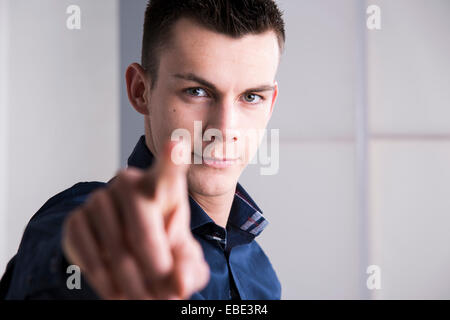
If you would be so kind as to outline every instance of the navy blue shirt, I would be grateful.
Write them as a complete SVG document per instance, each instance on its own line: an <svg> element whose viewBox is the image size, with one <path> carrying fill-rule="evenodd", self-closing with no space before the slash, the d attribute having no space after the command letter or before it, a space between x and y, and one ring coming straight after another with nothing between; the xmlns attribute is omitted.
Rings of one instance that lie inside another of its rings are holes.
<svg viewBox="0 0 450 320"><path fill-rule="evenodd" d="M193 294L189 299L281 299L281 285L269 260L255 239L268 224L259 208L238 182L226 228L217 225L190 195L189 199L191 214L191 231L202 246L205 258L210 268L210 280L205 288ZM0 299L98 299L98 296L81 275L81 289L68 289L66 282L71 273L67 273L68 264L61 247L61 234L63 222L68 213L85 201L90 193L99 188L106 187L108 183L96 182L81 182L49 199L30 220L25 230L17 253L9 262L0 283ZM154 158L145 143L145 136L142 135L128 160L128 166L144 169L151 165Z"/></svg>

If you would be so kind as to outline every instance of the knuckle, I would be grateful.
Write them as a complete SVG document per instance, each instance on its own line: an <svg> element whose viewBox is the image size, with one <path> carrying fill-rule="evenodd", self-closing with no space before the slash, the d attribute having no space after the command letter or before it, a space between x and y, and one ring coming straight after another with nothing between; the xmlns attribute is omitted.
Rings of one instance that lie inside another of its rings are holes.
<svg viewBox="0 0 450 320"><path fill-rule="evenodd" d="M127 185L132 184L134 184L138 178L139 179L141 177L142 173L140 170L140 169L133 168L129 167L131 168L124 169L120 171L118 177L118 181L119 181Z"/></svg>
<svg viewBox="0 0 450 320"><path fill-rule="evenodd" d="M128 199L135 198L137 195L138 180L131 176L127 174L118 177L116 183L112 184L110 190L112 191L113 195L118 196L122 198Z"/></svg>
<svg viewBox="0 0 450 320"><path fill-rule="evenodd" d="M118 170L116 176L117 180L118 179L121 177L122 177L127 174L127 170L129 169L123 168L122 168Z"/></svg>
<svg viewBox="0 0 450 320"><path fill-rule="evenodd" d="M90 275L93 279L99 279L100 276L101 278L101 271L102 273L100 266L91 262L88 260L87 260L83 263L85 271L84 269L84 271L85 273Z"/></svg>
<svg viewBox="0 0 450 320"><path fill-rule="evenodd" d="M121 188L127 188L131 186L131 180L127 172L123 172L118 176L116 181L117 181L116 185Z"/></svg>
<svg viewBox="0 0 450 320"><path fill-rule="evenodd" d="M69 215L66 220L65 225L66 228L69 232L69 236L71 236L73 231L79 231L81 227L81 222L82 216L84 212L83 208L78 208Z"/></svg>
<svg viewBox="0 0 450 320"><path fill-rule="evenodd" d="M105 273L104 275L104 270L99 265L90 263L90 262L85 261L82 266L79 266L82 270L84 266L84 270L81 271L90 279L92 283L97 285L98 287L103 288L101 281L101 279L104 279Z"/></svg>
<svg viewBox="0 0 450 320"><path fill-rule="evenodd" d="M129 171L122 169L118 174L115 179L115 180L112 185L113 186L117 189L121 189L119 190L125 189L131 187L133 180L132 176L129 173Z"/></svg>
<svg viewBox="0 0 450 320"><path fill-rule="evenodd" d="M118 262L118 267L125 272L130 271L132 270L134 263L133 257L128 253L126 252L122 252L118 259L117 264Z"/></svg>
<svg viewBox="0 0 450 320"><path fill-rule="evenodd" d="M136 248L142 244L143 243L144 243L146 235L142 233L147 233L145 232L147 231L143 230L139 232L126 232L126 236L128 243L129 243L135 248Z"/></svg>
<svg viewBox="0 0 450 320"><path fill-rule="evenodd" d="M163 278L167 276L172 270L172 263L171 261L167 261L167 259L160 259L162 260L157 260L152 262L152 273L157 276L161 278Z"/></svg>
<svg viewBox="0 0 450 320"><path fill-rule="evenodd" d="M91 198L90 196L91 203L100 205L101 204L104 202L106 196L106 192L104 189L100 189L95 191L91 194Z"/></svg>
<svg viewBox="0 0 450 320"><path fill-rule="evenodd" d="M106 200L106 195L104 190L97 190L92 193L89 198L85 205L88 211L97 211L102 208L103 208Z"/></svg>
<svg viewBox="0 0 450 320"><path fill-rule="evenodd" d="M133 167L127 167L129 168L124 169L125 172L128 176L136 178L136 177L140 177L143 173L142 169L137 168Z"/></svg>

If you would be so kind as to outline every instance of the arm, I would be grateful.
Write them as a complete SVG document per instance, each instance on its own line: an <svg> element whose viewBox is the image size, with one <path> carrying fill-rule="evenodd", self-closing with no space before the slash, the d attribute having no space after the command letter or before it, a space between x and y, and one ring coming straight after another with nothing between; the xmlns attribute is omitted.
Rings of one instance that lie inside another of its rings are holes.
<svg viewBox="0 0 450 320"><path fill-rule="evenodd" d="M61 234L63 222L69 212L82 203L90 191L102 185L101 183L80 183L62 192L49 200L32 218L25 229L18 252L10 262L0 285L0 297L7 299L96 299L98 298L81 275L81 289L68 289L66 283L69 276L66 272L69 265L61 247Z"/></svg>

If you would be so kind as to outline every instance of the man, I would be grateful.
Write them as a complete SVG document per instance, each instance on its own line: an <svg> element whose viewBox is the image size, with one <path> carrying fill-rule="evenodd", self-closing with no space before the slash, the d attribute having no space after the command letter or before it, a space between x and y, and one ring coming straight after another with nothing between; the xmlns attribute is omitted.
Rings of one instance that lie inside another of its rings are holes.
<svg viewBox="0 0 450 320"><path fill-rule="evenodd" d="M239 177L254 153L241 134L247 130L265 128L272 114L278 91L275 77L285 40L284 25L280 11L272 0L152 0L148 5L145 16L141 66L133 62L126 71L127 93L132 106L145 118L145 136L141 137L128 161L128 166L107 183L94 182L77 184L52 198L32 217L24 233L18 252L9 263L0 286L0 295L8 299L61 299L72 298L97 299L280 299L281 293L280 284L270 262L255 240L267 224L258 207L238 182ZM82 284L77 287L70 286L67 271L70 264L81 268ZM183 138L179 144L172 141L176 130L187 132L192 139ZM211 144L216 144L212 152L205 152ZM180 159L189 159L192 165L184 164ZM214 132L206 139L202 136L208 132ZM239 150L231 156L227 150ZM200 148L193 143L201 139Z"/></svg>

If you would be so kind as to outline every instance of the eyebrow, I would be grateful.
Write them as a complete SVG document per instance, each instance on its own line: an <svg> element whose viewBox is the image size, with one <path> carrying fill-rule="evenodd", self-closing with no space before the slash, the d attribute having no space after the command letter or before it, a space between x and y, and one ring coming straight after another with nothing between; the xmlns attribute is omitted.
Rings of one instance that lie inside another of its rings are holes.
<svg viewBox="0 0 450 320"><path fill-rule="evenodd" d="M174 77L182 79L196 82L215 91L218 91L215 85L208 81L192 73L186 73L184 74L175 74L173 75ZM261 85L256 87L247 89L243 92L258 92L271 91L275 90L275 86L271 85Z"/></svg>

